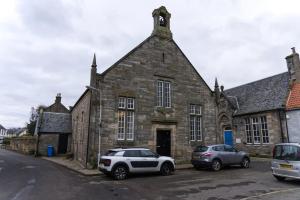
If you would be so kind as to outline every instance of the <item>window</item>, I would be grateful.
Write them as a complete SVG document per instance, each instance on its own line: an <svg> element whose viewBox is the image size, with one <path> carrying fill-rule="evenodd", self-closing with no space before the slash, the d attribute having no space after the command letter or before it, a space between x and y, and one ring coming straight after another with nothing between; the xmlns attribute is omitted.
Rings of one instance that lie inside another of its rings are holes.
<svg viewBox="0 0 300 200"><path fill-rule="evenodd" d="M269 138L268 129L266 116L262 116L261 119L261 125L262 141L264 143L269 143Z"/></svg>
<svg viewBox="0 0 300 200"><path fill-rule="evenodd" d="M163 107L170 108L171 106L171 83L167 81L164 81L161 80L157 81L157 106L159 107Z"/></svg>
<svg viewBox="0 0 300 200"><path fill-rule="evenodd" d="M246 135L247 143L253 143L253 139L251 131L251 126L250 119L248 118L246 118L245 122L246 120Z"/></svg>
<svg viewBox="0 0 300 200"><path fill-rule="evenodd" d="M118 113L118 130L117 139L120 140L134 140L134 113L135 103L134 98L120 97L119 96L118 105L119 110Z"/></svg>
<svg viewBox="0 0 300 200"><path fill-rule="evenodd" d="M259 125L258 118L252 118L252 126L254 139L254 143L256 144L260 143L260 136Z"/></svg>
<svg viewBox="0 0 300 200"><path fill-rule="evenodd" d="M300 148L298 146L290 145L279 145L275 147L274 152L273 158L275 159L291 161L300 161Z"/></svg>
<svg viewBox="0 0 300 200"><path fill-rule="evenodd" d="M157 154L156 154L149 150L141 150L140 153L141 153L141 157L156 157Z"/></svg>
<svg viewBox="0 0 300 200"><path fill-rule="evenodd" d="M123 157L140 157L140 150L126 150L123 155Z"/></svg>
<svg viewBox="0 0 300 200"><path fill-rule="evenodd" d="M266 116L262 116L260 117L246 118L245 121L245 127L247 143L250 144L259 144L263 143L264 144L268 144L269 142L269 137L267 121L267 117Z"/></svg>
<svg viewBox="0 0 300 200"><path fill-rule="evenodd" d="M190 140L193 141L202 141L202 121L201 110L201 106L199 105L191 104L190 107Z"/></svg>

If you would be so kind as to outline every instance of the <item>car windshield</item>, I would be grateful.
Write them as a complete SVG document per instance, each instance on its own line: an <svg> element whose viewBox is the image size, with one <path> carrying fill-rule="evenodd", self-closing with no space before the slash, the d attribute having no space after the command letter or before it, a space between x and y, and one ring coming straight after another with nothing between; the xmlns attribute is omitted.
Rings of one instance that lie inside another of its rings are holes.
<svg viewBox="0 0 300 200"><path fill-rule="evenodd" d="M119 151L116 151L110 150L106 152L105 155L106 156L113 156Z"/></svg>
<svg viewBox="0 0 300 200"><path fill-rule="evenodd" d="M197 152L204 152L208 150L208 147L206 146L197 146L194 151Z"/></svg>
<svg viewBox="0 0 300 200"><path fill-rule="evenodd" d="M275 147L274 152L273 158L276 159L282 160L295 161L300 161L300 148L296 146L290 145L279 145Z"/></svg>

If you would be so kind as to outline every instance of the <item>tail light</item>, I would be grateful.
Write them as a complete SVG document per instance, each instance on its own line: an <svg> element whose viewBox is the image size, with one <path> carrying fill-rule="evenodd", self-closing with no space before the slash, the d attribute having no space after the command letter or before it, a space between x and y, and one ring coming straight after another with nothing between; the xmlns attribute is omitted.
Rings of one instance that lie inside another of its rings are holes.
<svg viewBox="0 0 300 200"><path fill-rule="evenodd" d="M211 152L206 152L201 154L203 155L201 156L209 157L213 155Z"/></svg>
<svg viewBox="0 0 300 200"><path fill-rule="evenodd" d="M111 160L109 159L101 159L100 162L101 163L105 164L103 165L106 166L110 166L111 162Z"/></svg>

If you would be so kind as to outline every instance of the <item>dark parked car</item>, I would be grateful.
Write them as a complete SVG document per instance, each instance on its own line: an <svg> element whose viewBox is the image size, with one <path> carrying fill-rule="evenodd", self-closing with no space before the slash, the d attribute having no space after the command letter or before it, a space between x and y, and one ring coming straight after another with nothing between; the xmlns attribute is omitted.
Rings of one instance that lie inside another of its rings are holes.
<svg viewBox="0 0 300 200"><path fill-rule="evenodd" d="M201 146L197 146L193 152L191 161L194 167L197 168L206 167L210 167L215 171L219 171L223 166L230 165L240 165L245 168L249 168L250 162L250 157L248 153L241 151L236 150L235 148L229 145L221 144L217 144L219 145Z"/></svg>

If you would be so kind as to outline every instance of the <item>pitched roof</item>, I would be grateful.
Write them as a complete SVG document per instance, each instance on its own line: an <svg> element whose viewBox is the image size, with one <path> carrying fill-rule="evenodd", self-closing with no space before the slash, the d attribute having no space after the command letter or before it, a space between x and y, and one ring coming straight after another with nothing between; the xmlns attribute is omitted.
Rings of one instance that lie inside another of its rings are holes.
<svg viewBox="0 0 300 200"><path fill-rule="evenodd" d="M263 79L243 85L233 88L224 91L225 95L230 98L236 98L238 103L237 111L234 115L240 115L259 112L284 108L285 101L288 93L289 76L288 71L274 76Z"/></svg>
<svg viewBox="0 0 300 200"><path fill-rule="evenodd" d="M39 125L39 132L42 133L71 133L71 114L67 113L62 113L48 112L44 112L42 116L41 117Z"/></svg>
<svg viewBox="0 0 300 200"><path fill-rule="evenodd" d="M300 83L294 83L292 86L292 87L289 93L289 96L288 96L286 108L289 110L300 108Z"/></svg>
<svg viewBox="0 0 300 200"><path fill-rule="evenodd" d="M103 72L101 74L97 74L99 78L104 76L110 71L114 68L117 67L119 63L120 63L132 54L146 43L152 39L153 38L158 36L152 35L151 35L134 48L121 58L118 61L108 68ZM208 85L205 80L204 80L196 69L184 53L178 45L173 39L169 40L174 43L174 44L179 50L182 54L183 56L188 62L192 67L199 77L204 83L206 85L210 92L212 92L211 88Z"/></svg>

